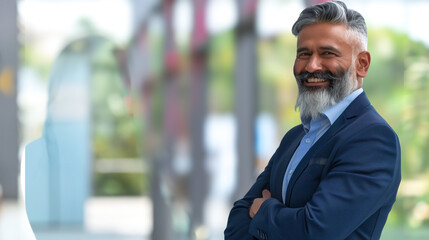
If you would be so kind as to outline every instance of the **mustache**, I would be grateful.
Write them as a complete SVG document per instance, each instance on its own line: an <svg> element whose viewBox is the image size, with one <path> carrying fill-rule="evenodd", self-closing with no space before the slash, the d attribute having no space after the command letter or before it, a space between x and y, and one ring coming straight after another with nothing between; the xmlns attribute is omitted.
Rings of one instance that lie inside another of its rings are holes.
<svg viewBox="0 0 429 240"><path fill-rule="evenodd" d="M338 81L342 80L345 73L346 72L341 72L337 75L336 75L329 71L327 71L321 72L323 71L313 72L311 73L307 71L302 72L302 73L295 75L296 80L301 81L301 82L306 80L310 78L317 78L326 79L330 81L331 82Z"/></svg>

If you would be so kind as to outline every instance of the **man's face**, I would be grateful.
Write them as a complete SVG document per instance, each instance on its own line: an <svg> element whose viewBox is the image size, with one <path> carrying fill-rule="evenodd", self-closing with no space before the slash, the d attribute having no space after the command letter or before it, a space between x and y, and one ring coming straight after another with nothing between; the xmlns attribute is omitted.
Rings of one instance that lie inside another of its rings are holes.
<svg viewBox="0 0 429 240"><path fill-rule="evenodd" d="M302 117L315 118L326 109L340 101L352 91L361 87L361 83L357 79L356 72L354 67L353 50L353 46L356 45L356 39L350 34L345 25L341 24L321 23L307 26L302 29L298 36L297 47L297 54L294 67L294 72L297 82L299 90L299 96L297 102Z"/></svg>

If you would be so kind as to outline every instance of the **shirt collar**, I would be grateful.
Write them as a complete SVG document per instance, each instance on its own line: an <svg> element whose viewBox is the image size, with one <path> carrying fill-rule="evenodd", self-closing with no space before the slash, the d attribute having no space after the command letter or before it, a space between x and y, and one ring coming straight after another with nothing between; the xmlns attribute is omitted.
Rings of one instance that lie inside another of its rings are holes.
<svg viewBox="0 0 429 240"><path fill-rule="evenodd" d="M338 103L330 107L324 111L321 115L321 117L316 120L304 119L302 119L302 123L307 132L310 128L310 123L313 121L321 121L326 119L326 117L329 121L330 125L332 125L335 121L353 101L354 100L363 92L363 88L359 88L351 93Z"/></svg>

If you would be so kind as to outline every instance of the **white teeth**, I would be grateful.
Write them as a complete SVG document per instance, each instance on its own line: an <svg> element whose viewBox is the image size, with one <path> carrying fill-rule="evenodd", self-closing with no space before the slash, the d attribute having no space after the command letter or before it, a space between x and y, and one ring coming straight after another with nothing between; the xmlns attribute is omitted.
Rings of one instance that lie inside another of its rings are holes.
<svg viewBox="0 0 429 240"><path fill-rule="evenodd" d="M317 83L326 81L326 79L316 78L311 78L307 79L307 82L312 83Z"/></svg>

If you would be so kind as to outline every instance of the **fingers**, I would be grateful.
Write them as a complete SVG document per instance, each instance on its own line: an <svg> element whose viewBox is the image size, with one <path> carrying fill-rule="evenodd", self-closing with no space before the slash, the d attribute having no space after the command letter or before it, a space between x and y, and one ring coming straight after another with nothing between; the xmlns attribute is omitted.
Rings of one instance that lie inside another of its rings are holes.
<svg viewBox="0 0 429 240"><path fill-rule="evenodd" d="M249 210L249 214L250 218L253 218L256 214L258 212L259 208L263 201L262 202L262 198L255 198Z"/></svg>
<svg viewBox="0 0 429 240"><path fill-rule="evenodd" d="M265 189L264 189L262 193L263 198L271 198L271 194L269 190Z"/></svg>
<svg viewBox="0 0 429 240"><path fill-rule="evenodd" d="M249 211L249 215L251 219L252 218L253 219L256 213L257 212L254 212L253 208L253 204Z"/></svg>
<svg viewBox="0 0 429 240"><path fill-rule="evenodd" d="M256 215L259 210L259 209L262 204L266 199L271 198L271 194L269 190L265 189L264 189L262 193L262 198L255 198L249 210L249 214L250 218L252 218Z"/></svg>

